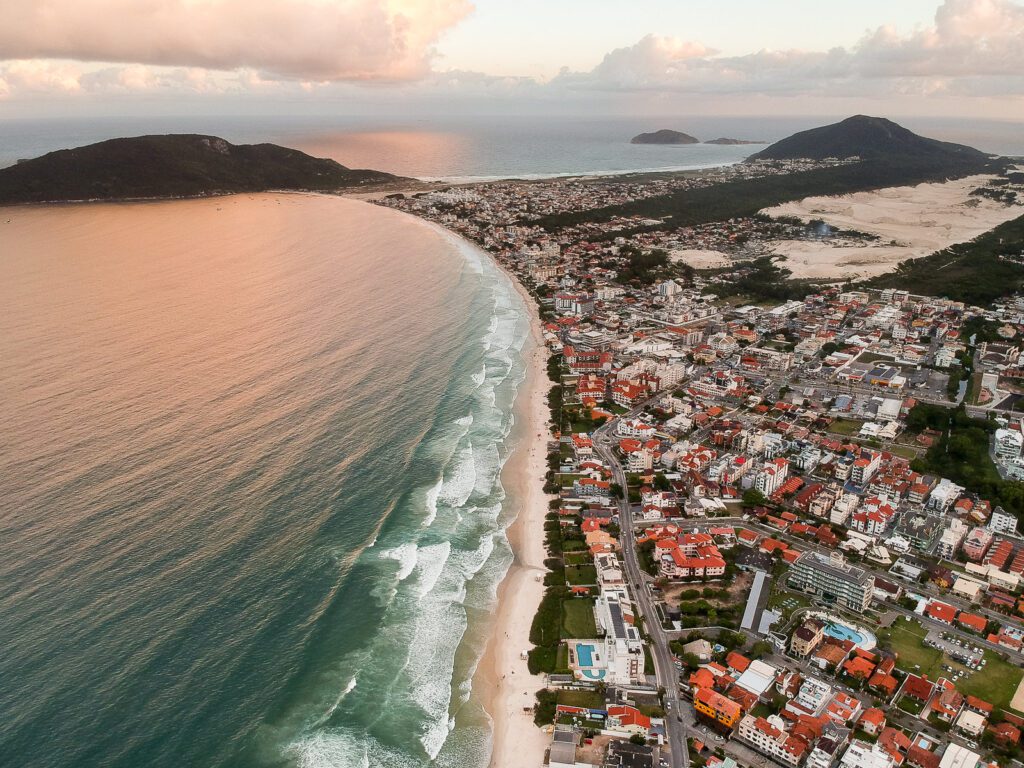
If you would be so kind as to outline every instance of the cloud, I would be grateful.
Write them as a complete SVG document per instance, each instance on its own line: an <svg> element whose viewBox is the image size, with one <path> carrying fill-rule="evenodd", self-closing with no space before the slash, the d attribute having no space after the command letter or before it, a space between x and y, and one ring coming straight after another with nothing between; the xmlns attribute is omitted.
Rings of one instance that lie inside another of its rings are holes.
<svg viewBox="0 0 1024 768"><path fill-rule="evenodd" d="M467 15L472 7L469 0L35 0L0 0L0 59L61 59L229 70L249 68L273 77L316 81L411 80L428 74L435 44L440 35Z"/></svg>
<svg viewBox="0 0 1024 768"><path fill-rule="evenodd" d="M1024 7L1007 0L947 0L937 9L934 25L903 36L891 27L879 27L851 46L824 51L764 50L740 56L721 57L695 43L650 35L631 46L610 52L594 69L584 73L562 72L553 82L569 88L626 91L654 91L701 94L718 93L881 95L888 93L972 93L979 80L988 79L1004 93L1024 96Z"/></svg>

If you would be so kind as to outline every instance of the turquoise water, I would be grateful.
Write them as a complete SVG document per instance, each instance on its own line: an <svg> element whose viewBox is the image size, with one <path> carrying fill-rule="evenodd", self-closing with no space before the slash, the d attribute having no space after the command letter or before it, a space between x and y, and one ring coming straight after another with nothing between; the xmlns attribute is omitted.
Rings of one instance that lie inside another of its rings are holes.
<svg viewBox="0 0 1024 768"><path fill-rule="evenodd" d="M498 471L505 458L528 324L524 306L506 278L484 257L410 218L365 204L328 198L269 195L171 203L5 210L0 218L0 425L0 763L29 768L232 766L475 766L487 761L490 727L471 686L497 584L510 562Z"/></svg>
<svg viewBox="0 0 1024 768"><path fill-rule="evenodd" d="M584 644L577 644L576 649L580 665L585 667L589 667L593 665L593 659L592 657L594 649L592 645Z"/></svg>
<svg viewBox="0 0 1024 768"><path fill-rule="evenodd" d="M837 639L844 640L849 640L858 644L863 641L863 636L859 633L848 627L832 623L825 628L825 633Z"/></svg>

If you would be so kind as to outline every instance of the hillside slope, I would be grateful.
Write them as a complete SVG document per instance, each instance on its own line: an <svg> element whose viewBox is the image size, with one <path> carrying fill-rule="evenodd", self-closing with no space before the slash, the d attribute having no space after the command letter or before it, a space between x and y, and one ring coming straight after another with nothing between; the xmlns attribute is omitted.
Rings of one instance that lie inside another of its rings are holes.
<svg viewBox="0 0 1024 768"><path fill-rule="evenodd" d="M200 196L219 193L297 190L331 191L398 180L396 176L378 171L349 169L333 160L316 158L299 151L271 144L233 145L221 138L191 134L173 134L114 139L74 149L56 151L0 170L0 204L66 201Z"/></svg>
<svg viewBox="0 0 1024 768"><path fill-rule="evenodd" d="M987 155L971 147L923 137L885 118L856 115L837 123L796 133L751 156L749 160L781 160L798 158L823 159L831 157L844 158L858 156L865 160L928 161L958 165L964 162L972 163L983 162Z"/></svg>

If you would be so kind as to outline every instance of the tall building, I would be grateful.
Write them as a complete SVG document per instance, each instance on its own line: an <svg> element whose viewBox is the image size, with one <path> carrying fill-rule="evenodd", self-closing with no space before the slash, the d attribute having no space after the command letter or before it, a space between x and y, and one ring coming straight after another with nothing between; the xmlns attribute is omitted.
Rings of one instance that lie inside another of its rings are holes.
<svg viewBox="0 0 1024 768"><path fill-rule="evenodd" d="M855 611L864 611L869 605L872 597L873 579L865 570L851 565L844 560L841 554L835 552L830 558L810 550L800 555L791 568L788 578L789 586L817 596L826 603L835 603Z"/></svg>

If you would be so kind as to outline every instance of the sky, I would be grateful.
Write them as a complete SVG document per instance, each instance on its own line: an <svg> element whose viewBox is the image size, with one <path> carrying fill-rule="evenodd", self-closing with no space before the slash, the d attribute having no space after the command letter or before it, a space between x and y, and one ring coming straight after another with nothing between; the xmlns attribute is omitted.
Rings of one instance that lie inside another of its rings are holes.
<svg viewBox="0 0 1024 768"><path fill-rule="evenodd" d="M63 114L266 113L281 109L324 114L441 114L502 113L778 115L841 114L858 111L899 116L967 116L1024 121L1024 0L397 0L0 0L0 118Z"/></svg>

